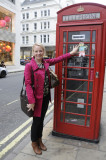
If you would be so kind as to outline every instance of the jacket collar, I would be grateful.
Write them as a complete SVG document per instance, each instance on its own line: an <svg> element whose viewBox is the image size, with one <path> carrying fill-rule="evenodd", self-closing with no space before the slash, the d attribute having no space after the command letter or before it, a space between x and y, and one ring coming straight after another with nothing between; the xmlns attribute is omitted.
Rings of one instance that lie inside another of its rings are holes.
<svg viewBox="0 0 106 160"><path fill-rule="evenodd" d="M39 68L34 58L35 57L33 57L30 62L32 67L33 71L37 70ZM47 61L43 59L42 61L46 70L49 68L49 63L45 62Z"/></svg>

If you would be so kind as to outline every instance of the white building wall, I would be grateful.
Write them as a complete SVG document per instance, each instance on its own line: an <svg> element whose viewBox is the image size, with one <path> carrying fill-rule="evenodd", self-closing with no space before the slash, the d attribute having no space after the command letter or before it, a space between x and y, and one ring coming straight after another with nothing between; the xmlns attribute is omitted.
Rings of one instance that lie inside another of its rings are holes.
<svg viewBox="0 0 106 160"><path fill-rule="evenodd" d="M43 2L27 5L21 6L21 47L32 47L32 46L34 43L34 35L36 35L37 39L36 41L41 43L41 35L49 35L49 43L44 43L42 40L42 43L46 46L55 46L56 42L56 30L57 16L57 12L61 9L68 4L69 0L51 0L47 1L45 0L45 2ZM23 44L22 41L22 36L29 36L29 43L27 44ZM41 11L45 11L43 10L50 10L50 16L41 16ZM24 31L23 32L22 27L23 23L24 25L29 24L29 31ZM50 22L50 28L48 28L44 29L44 22ZM23 21L22 14L23 14L27 15L25 14L28 13L29 13L29 19L26 19L26 17ZM37 23L37 28L35 31L34 28L34 23ZM37 12L37 18L34 17L34 12ZM72 1L69 3L71 4L74 2ZM41 27L41 22L42 24L42 30ZM67 3L65 2L68 1Z"/></svg>

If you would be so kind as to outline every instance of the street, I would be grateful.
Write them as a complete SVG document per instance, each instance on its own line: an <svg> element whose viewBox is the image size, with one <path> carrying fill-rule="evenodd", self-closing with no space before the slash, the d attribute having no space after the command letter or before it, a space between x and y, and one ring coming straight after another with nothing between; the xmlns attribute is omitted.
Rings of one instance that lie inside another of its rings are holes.
<svg viewBox="0 0 106 160"><path fill-rule="evenodd" d="M20 105L20 101L19 96L23 81L23 72L19 72L15 73L12 73L8 74L6 78L1 78L0 81L0 121L0 158L6 158L11 151L16 146L22 141L23 141L25 137L29 134L30 134L30 127L32 120L32 118L28 118L21 110ZM48 111L45 121L50 120L47 117L48 116L49 118L49 113L53 110L53 88L52 90L52 103L50 103ZM30 135L29 136L30 138Z"/></svg>

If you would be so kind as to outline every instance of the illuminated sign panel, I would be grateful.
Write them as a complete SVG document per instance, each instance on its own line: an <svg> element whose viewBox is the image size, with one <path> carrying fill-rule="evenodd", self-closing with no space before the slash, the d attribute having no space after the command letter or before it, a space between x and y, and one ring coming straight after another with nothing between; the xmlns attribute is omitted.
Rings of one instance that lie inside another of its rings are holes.
<svg viewBox="0 0 106 160"><path fill-rule="evenodd" d="M82 20L87 20L96 19L100 19L100 13L90 13L88 14L83 14L71 15L63 16L63 21L69 21Z"/></svg>

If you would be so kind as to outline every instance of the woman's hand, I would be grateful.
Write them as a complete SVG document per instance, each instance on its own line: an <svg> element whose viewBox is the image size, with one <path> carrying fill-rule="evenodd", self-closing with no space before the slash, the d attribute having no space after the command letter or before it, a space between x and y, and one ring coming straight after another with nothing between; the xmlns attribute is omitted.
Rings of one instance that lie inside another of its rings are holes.
<svg viewBox="0 0 106 160"><path fill-rule="evenodd" d="M32 110L33 112L34 110L35 104L27 104L28 111Z"/></svg>
<svg viewBox="0 0 106 160"><path fill-rule="evenodd" d="M76 54L78 51L79 45L74 46L76 47L73 46L73 50L69 53L72 55Z"/></svg>

